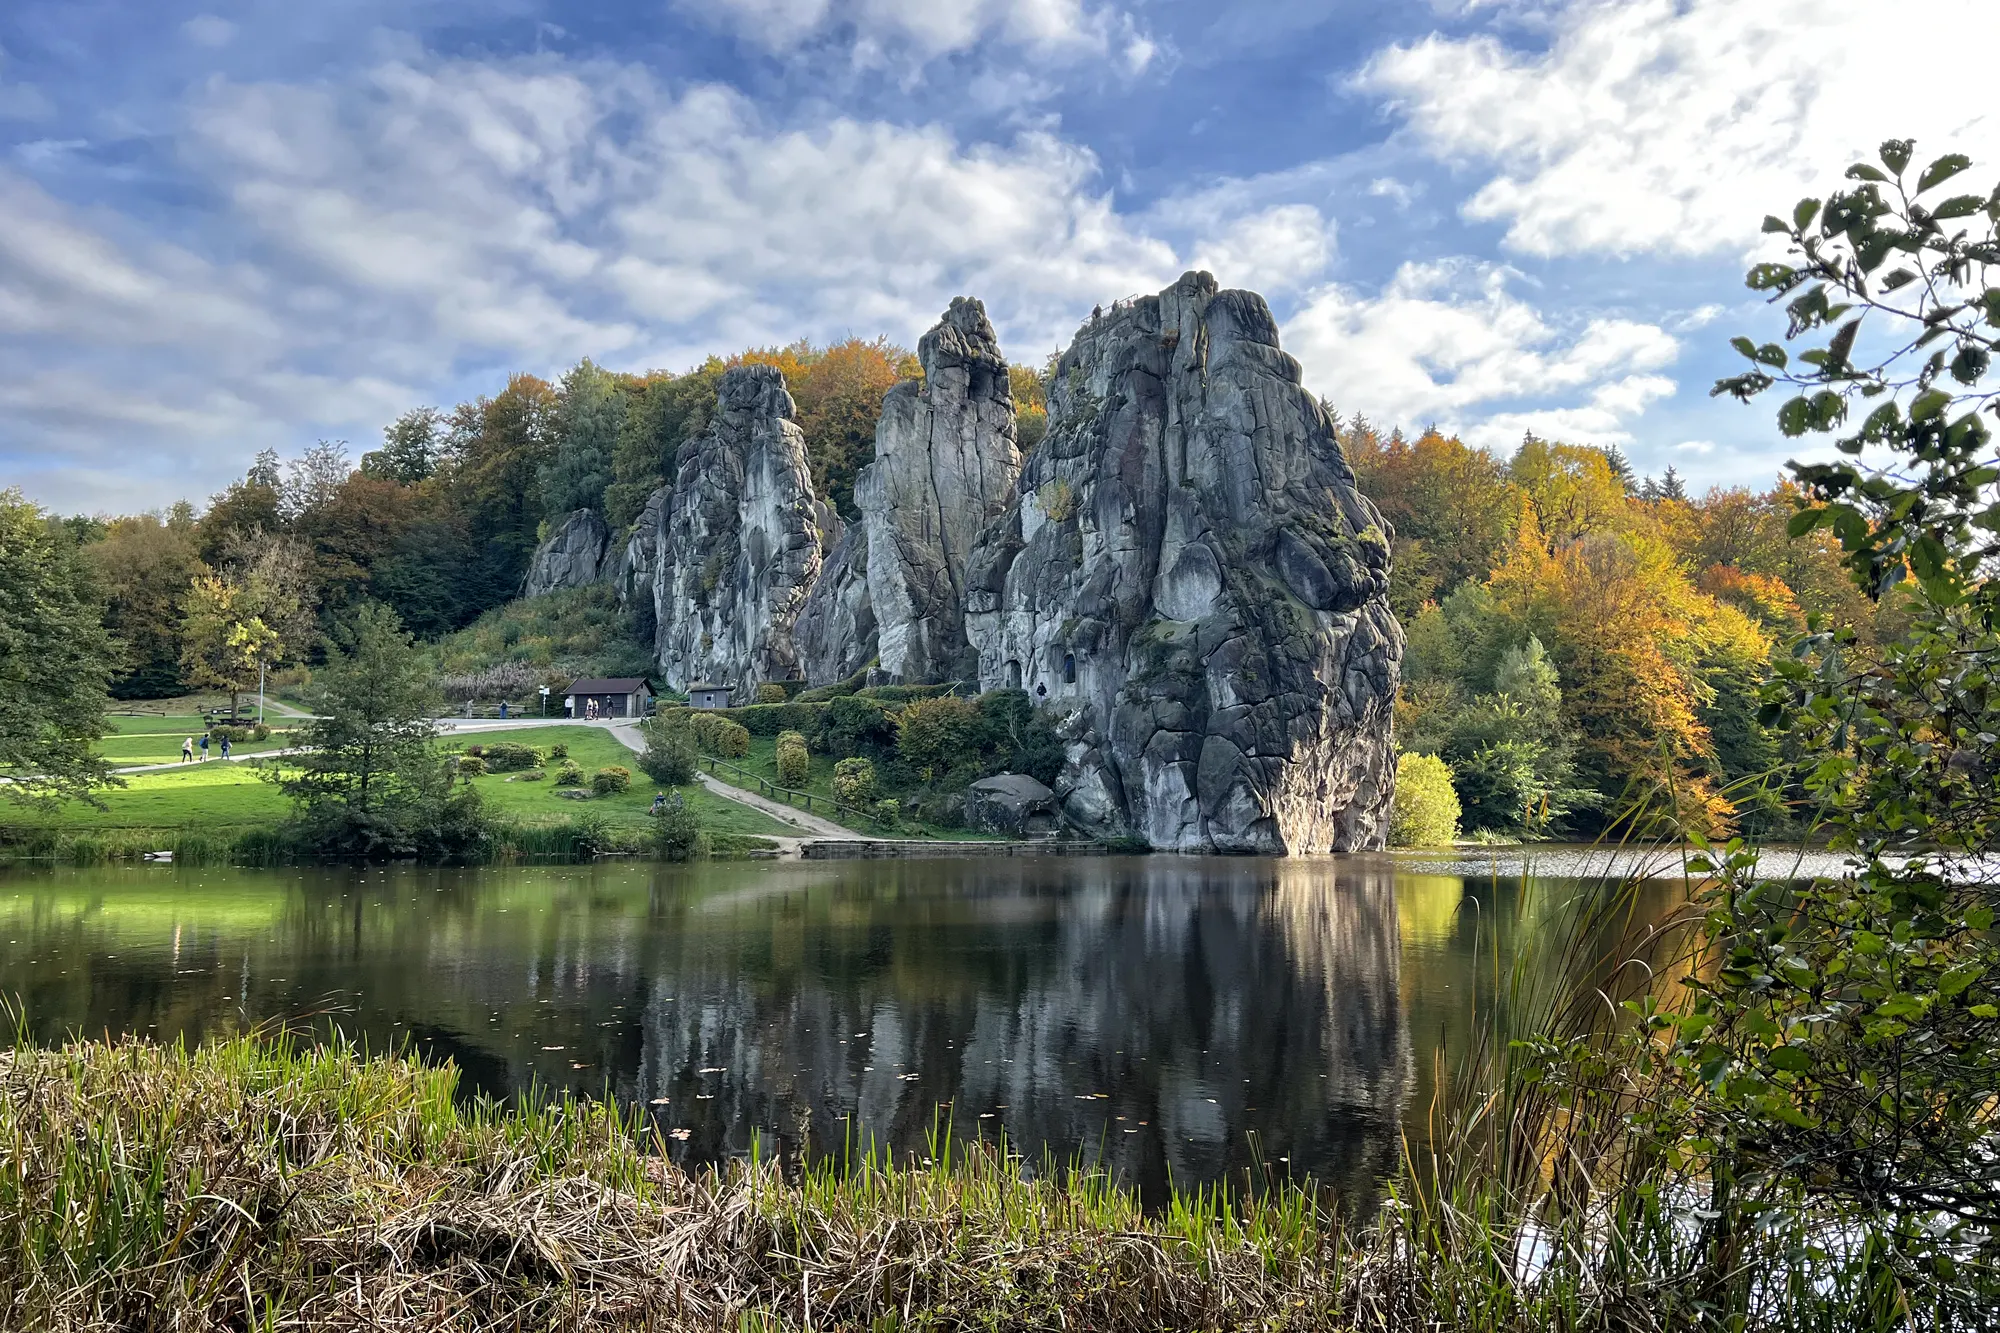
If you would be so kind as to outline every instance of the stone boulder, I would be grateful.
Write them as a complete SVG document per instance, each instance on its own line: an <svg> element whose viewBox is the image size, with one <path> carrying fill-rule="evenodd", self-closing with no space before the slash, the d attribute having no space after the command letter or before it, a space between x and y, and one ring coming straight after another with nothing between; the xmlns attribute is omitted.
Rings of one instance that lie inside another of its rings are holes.
<svg viewBox="0 0 2000 1333"><path fill-rule="evenodd" d="M887 393L876 433L874 461L856 474L855 495L866 536L866 581L882 671L907 682L968 678L974 668L964 631L965 573L978 534L1003 509L1021 466L1008 369L981 302L959 296L918 345L924 380L900 382Z"/></svg>
<svg viewBox="0 0 2000 1333"><path fill-rule="evenodd" d="M561 590L593 585L605 580L613 572L612 533L602 516L595 509L581 508L564 516L534 552L523 584L522 597L537 597Z"/></svg>
<svg viewBox="0 0 2000 1333"><path fill-rule="evenodd" d="M1067 759L1057 786L1069 821L1100 836L1136 835L1163 850L1289 853L1378 848L1385 844L1393 780L1391 713L1404 636L1386 602L1390 535L1341 455L1329 414L1305 387L1264 300L1253 293L1220 289L1208 273L1189 273L1162 293L1115 306L1086 325L1057 363L1046 437L1026 464L1007 509L982 534L966 567L966 626L983 688L1018 687L1059 712Z"/></svg>
<svg viewBox="0 0 2000 1333"><path fill-rule="evenodd" d="M967 825L978 830L1021 837L1049 832L1053 827L1056 805L1055 792L1035 778L1022 774L1005 773L972 782L966 789L964 815Z"/></svg>
<svg viewBox="0 0 2000 1333"><path fill-rule="evenodd" d="M663 682L676 690L697 679L743 687L796 676L798 665L792 626L822 566L829 530L837 529L837 518L815 497L794 404L776 367L745 364L721 376L715 413L708 430L683 450L670 491L661 505L651 543L656 658ZM627 562L635 572L646 557L628 544Z"/></svg>

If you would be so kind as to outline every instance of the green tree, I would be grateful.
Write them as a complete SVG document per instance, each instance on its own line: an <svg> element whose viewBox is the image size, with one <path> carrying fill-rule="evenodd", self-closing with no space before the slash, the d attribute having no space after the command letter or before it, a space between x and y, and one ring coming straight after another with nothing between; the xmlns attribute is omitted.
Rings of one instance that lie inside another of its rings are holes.
<svg viewBox="0 0 2000 1333"><path fill-rule="evenodd" d="M388 608L366 603L355 612L349 633L315 675L310 700L315 717L302 725L295 738L302 751L287 768L271 770L278 786L293 800L304 840L322 853L374 859L403 856L453 860L476 852L486 836L479 794L469 782L457 783L448 759L438 750L435 717L441 704L428 661Z"/></svg>
<svg viewBox="0 0 2000 1333"><path fill-rule="evenodd" d="M613 479L604 498L606 520L617 530L635 520L651 493L672 478L681 446L707 428L717 400L717 386L726 364L719 358L711 357L702 365L680 376L658 371L644 377L629 407L611 458Z"/></svg>
<svg viewBox="0 0 2000 1333"><path fill-rule="evenodd" d="M585 359L564 376L554 412L551 457L538 471L544 515L552 519L580 508L602 509L606 489L613 480L613 456L626 420L629 395L621 379Z"/></svg>
<svg viewBox="0 0 2000 1333"><path fill-rule="evenodd" d="M12 780L0 785L0 794L17 803L48 803L64 797L90 798L97 787L120 784L94 749L105 728L106 684L119 658L102 624L102 610L87 567L60 524L26 501L18 490L0 491L0 639L0 768Z"/></svg>
<svg viewBox="0 0 2000 1333"><path fill-rule="evenodd" d="M1917 610L1905 633L1868 651L1851 628L1819 622L1793 655L1779 656L1764 718L1785 732L1831 845L1851 855L1847 870L1782 892L1757 882L1750 848L1719 848L1706 922L1717 966L1699 976L1693 1013L1654 1019L1678 1035L1674 1055L1693 1093L1685 1143L1701 1150L1731 1209L1717 1229L1800 1194L1841 1200L1843 1223L1913 1310L1966 1291L1951 1278L2000 1259L2000 1129L1992 1102L2000 1081L2000 888L1977 862L2000 847L2000 590L1990 574L2000 547L2000 465L1986 417L2000 411L2000 391L1988 379L2000 316L2000 191L1949 193L1969 159L1948 153L1913 171L1913 144L1893 139L1847 172L1852 185L1765 222L1789 254L1749 270L1748 285L1785 304L1788 340L1810 342L1797 356L1775 341L1733 340L1750 367L1715 386L1746 401L1782 385L1791 391L1776 416L1790 438L1826 437L1843 459L1792 466L1804 489L1793 533L1831 532L1860 588L1881 599L1914 578ZM1972 1326L1989 1312L1964 1303L1952 1316L1930 1305L1933 1320Z"/></svg>
<svg viewBox="0 0 2000 1333"><path fill-rule="evenodd" d="M1405 753L1398 758L1389 838L1392 845L1400 847L1429 847L1449 845L1457 836L1460 805L1448 766L1435 756Z"/></svg>
<svg viewBox="0 0 2000 1333"><path fill-rule="evenodd" d="M364 454L359 468L363 476L414 486L434 475L444 443L445 418L435 407L421 407L405 413L384 429L383 449Z"/></svg>

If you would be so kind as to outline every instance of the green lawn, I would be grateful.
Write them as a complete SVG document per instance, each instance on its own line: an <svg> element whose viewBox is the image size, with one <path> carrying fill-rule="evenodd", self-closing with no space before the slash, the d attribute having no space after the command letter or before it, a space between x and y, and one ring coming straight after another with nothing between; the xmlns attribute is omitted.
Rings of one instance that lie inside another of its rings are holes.
<svg viewBox="0 0 2000 1333"><path fill-rule="evenodd" d="M804 783L792 787L827 799L824 806L816 799L811 813L856 831L876 836L926 837L953 840L1007 840L997 835L981 833L961 828L946 828L906 816L901 827L892 833L871 821L834 808L832 783L835 759L814 753L810 758L808 777ZM754 736L750 737L750 749L747 757L724 760L774 783L778 782L775 737ZM753 783L719 766L713 775L721 782L755 791ZM774 797L791 804L790 798Z"/></svg>
<svg viewBox="0 0 2000 1333"><path fill-rule="evenodd" d="M199 715L113 715L107 718L111 734L98 744L98 752L118 767L175 762L179 759L182 739L193 738L197 741L205 728ZM246 741L233 745L233 752L240 755L255 754L285 747L291 740L291 733L274 728L271 736L264 742ZM219 744L211 740L210 756L220 758Z"/></svg>
<svg viewBox="0 0 2000 1333"><path fill-rule="evenodd" d="M288 802L274 786L259 779L259 769L248 764L212 762L129 776L125 788L112 788L99 794L106 808L101 810L80 801L66 802L50 813L0 806L0 824L40 828L236 828L277 823L288 813Z"/></svg>
<svg viewBox="0 0 2000 1333"><path fill-rule="evenodd" d="M104 810L73 800L49 812L0 805L0 827L78 829L232 829L276 825L290 813L288 801L273 785L262 780L255 764L212 761L126 777L126 786L100 792ZM493 733L475 733L449 738L449 749L503 740L544 749L558 742L569 746L570 757L588 774L615 763L633 769L633 787L624 794L578 801L557 797L551 779L538 782L509 781L510 774L489 774L473 779L491 810L502 817L533 823L555 823L587 810L602 814L615 826L645 828L656 785L633 765L636 756L600 727L558 726ZM710 832L756 836L794 836L800 831L741 804L714 796L697 784L681 789L684 799ZM174 735L174 754L177 758L179 735Z"/></svg>
<svg viewBox="0 0 2000 1333"><path fill-rule="evenodd" d="M636 755L601 727L551 726L451 736L448 747L460 751L469 745L505 742L530 746L546 753L550 745L566 744L570 759L583 769L586 780L599 768L616 765L633 770L632 788L624 794L576 801L557 795L564 789L553 786L554 761L547 766L549 777L537 782L521 781L517 774L488 774L472 779L491 809L505 816L531 822L554 822L586 810L604 815L613 825L646 826L657 785L636 767ZM716 832L765 836L796 836L799 830L741 804L714 796L696 783L679 789L706 829Z"/></svg>

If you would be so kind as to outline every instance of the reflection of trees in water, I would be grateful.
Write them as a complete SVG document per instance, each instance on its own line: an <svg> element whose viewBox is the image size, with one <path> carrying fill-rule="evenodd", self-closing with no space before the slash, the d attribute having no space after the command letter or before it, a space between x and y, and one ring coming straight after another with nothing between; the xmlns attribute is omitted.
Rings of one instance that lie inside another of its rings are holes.
<svg viewBox="0 0 2000 1333"><path fill-rule="evenodd" d="M919 1151L940 1114L962 1135L1006 1133L1017 1150L1097 1157L1146 1190L1213 1179L1247 1165L1252 1131L1266 1154L1362 1196L1389 1160L1409 1082L1408 1037L1399 1004L1396 902L1390 874L1331 862L1147 859L605 868L271 876L216 874L214 888L261 895L272 909L242 929L191 927L180 974L147 944L161 924L115 905L41 923L42 955L67 959L45 1012L66 1028L201 1033L290 1011L338 989L351 998L340 1024L378 1047L404 1037L459 1062L478 1091L607 1090L692 1133L675 1153L706 1158L745 1150L754 1131L794 1144L805 1125L823 1150L856 1125L898 1151Z"/></svg>

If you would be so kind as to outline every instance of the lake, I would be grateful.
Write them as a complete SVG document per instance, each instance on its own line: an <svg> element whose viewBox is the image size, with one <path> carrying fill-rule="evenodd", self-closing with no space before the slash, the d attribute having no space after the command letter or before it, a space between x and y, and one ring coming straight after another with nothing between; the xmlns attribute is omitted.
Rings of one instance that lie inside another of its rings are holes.
<svg viewBox="0 0 2000 1333"><path fill-rule="evenodd" d="M0 871L0 991L18 1001L35 1038L132 1033L188 1041L280 1020L457 1062L467 1088L506 1097L530 1088L612 1096L653 1116L673 1157L691 1163L748 1152L754 1135L772 1152L870 1139L920 1156L935 1129L1006 1140L1031 1162L1091 1158L1156 1200L1168 1187L1242 1178L1253 1157L1365 1204L1397 1159L1399 1127L1421 1128L1436 1047L1460 1048L1494 993L1497 964L1567 895L1603 891L1601 858L1468 854L1289 859L1143 857L541 866L492 869L245 869L151 866ZM1663 910L1683 890L1669 874L1647 890L1648 910Z"/></svg>

